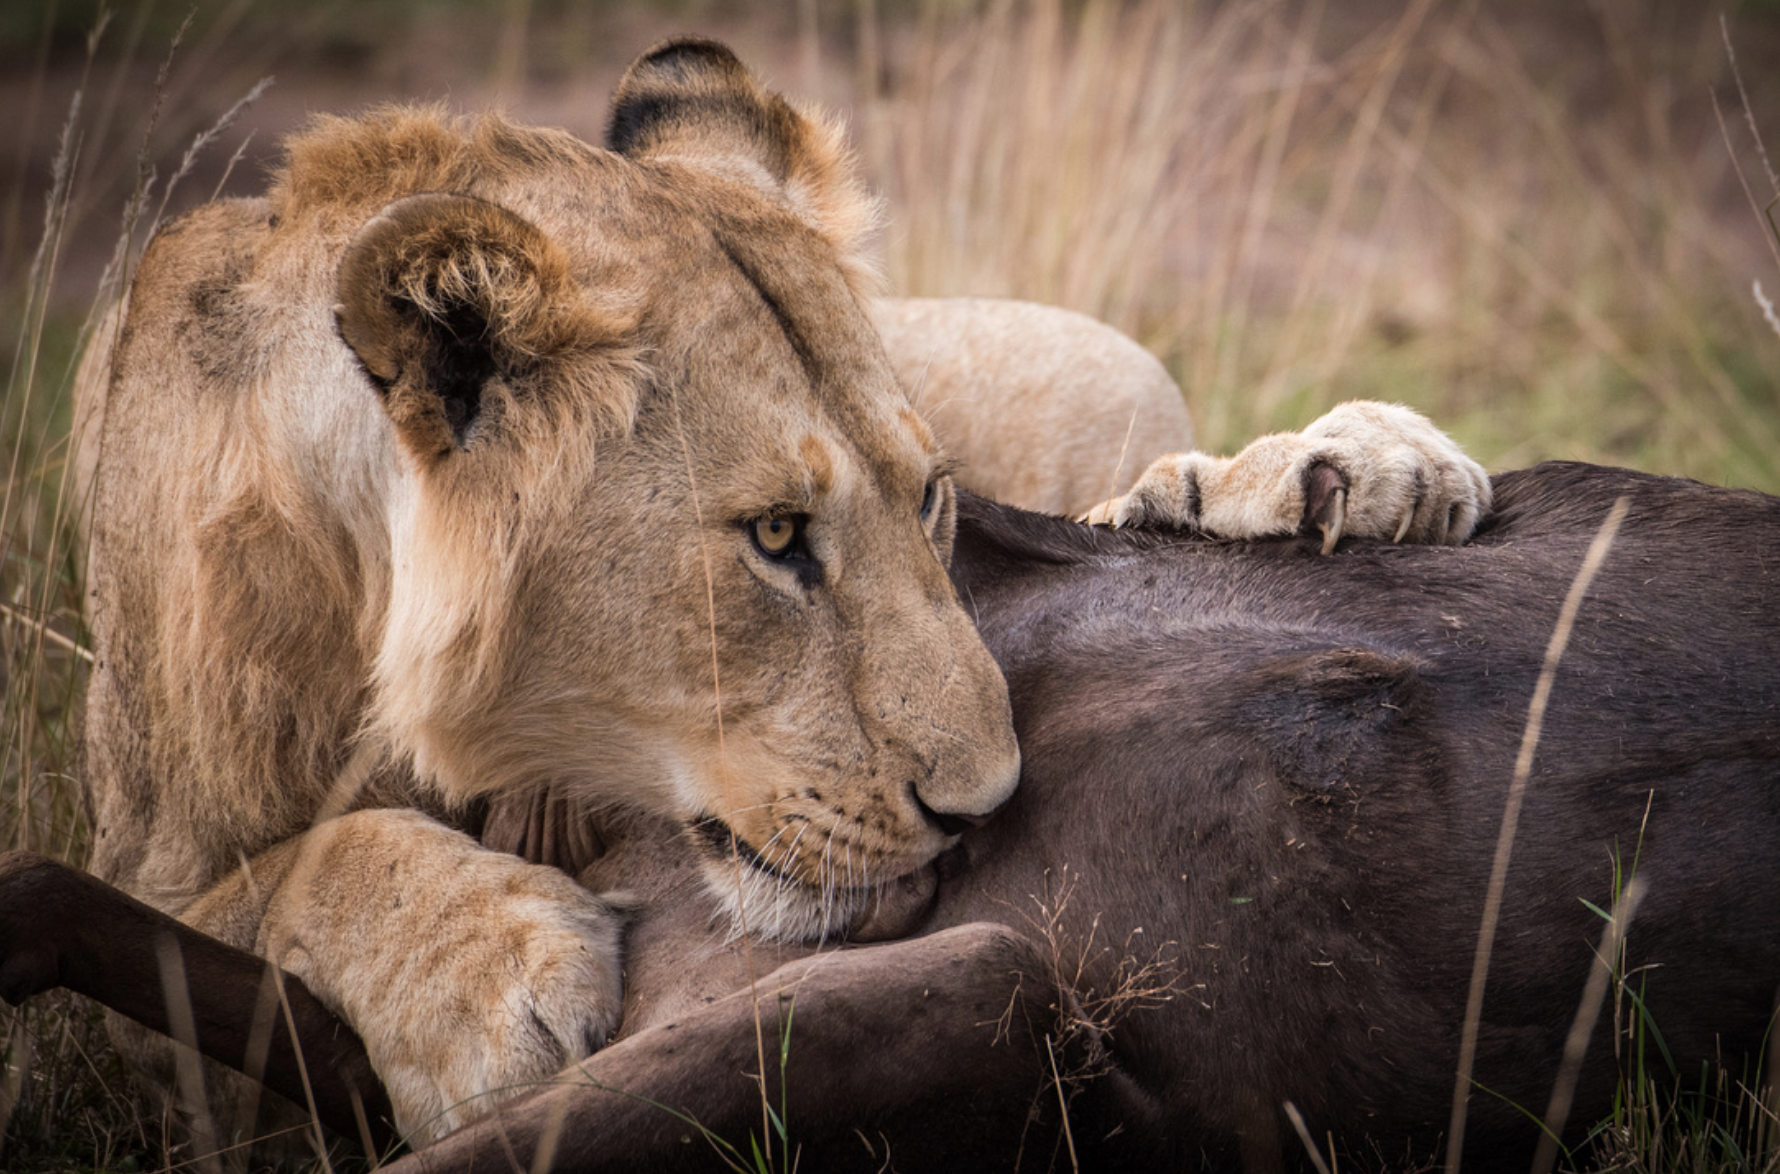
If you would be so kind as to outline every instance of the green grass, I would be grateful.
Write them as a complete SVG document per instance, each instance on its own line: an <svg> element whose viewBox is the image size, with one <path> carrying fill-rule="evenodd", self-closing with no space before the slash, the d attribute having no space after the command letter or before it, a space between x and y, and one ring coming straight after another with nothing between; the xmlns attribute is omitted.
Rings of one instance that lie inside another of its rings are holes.
<svg viewBox="0 0 1780 1174"><path fill-rule="evenodd" d="M1780 8L1750 5L1732 25L1754 117L1746 120L1715 21L1682 5L1636 0L1557 11L1549 6L1293 5L868 3L821 3L778 57L815 68L813 78L766 70L787 90L810 88L848 109L866 172L890 203L882 251L897 293L1014 295L1073 306L1123 327L1157 351L1179 379L1206 449L1232 451L1258 432L1299 426L1343 398L1399 399L1428 412L1493 469L1570 456L1780 492L1780 342L1752 295L1752 280L1780 298L1780 263L1736 176L1738 162L1760 204L1775 192L1750 130L1778 126ZM567 68L550 36L557 21L640 50L666 31L737 19L720 4L571 12L572 5L390 2L367 24L340 20L345 5L304 9L247 3L202 12L158 90L153 71L184 12L144 5L119 12L89 67L61 219L50 217L44 263L33 270L44 211L36 185L7 192L0 238L0 456L9 466L0 524L0 847L29 847L81 863L87 834L78 788L78 705L84 682L78 548L66 480L70 374L95 295L70 284L81 251L107 253L146 161L157 175L150 213L193 135L273 68L301 95L303 62L371 68L414 21L464 21L463 53L487 52L452 75L534 78L512 101L522 115ZM159 1168L182 1160L133 1096L89 1006L55 996L0 1015L0 1164L10 1170ZM1599 1161L1612 1170L1774 1169L1772 1119L1748 1080L1710 1073L1661 1091L1632 1072L1617 1112L1599 1128ZM91 9L10 7L0 22L0 61L76 73ZM31 117L42 142L63 129L46 96ZM210 148L225 161L246 133L237 129ZM1725 98L1728 145L1706 96ZM593 109L575 129L596 137L603 111Z"/></svg>

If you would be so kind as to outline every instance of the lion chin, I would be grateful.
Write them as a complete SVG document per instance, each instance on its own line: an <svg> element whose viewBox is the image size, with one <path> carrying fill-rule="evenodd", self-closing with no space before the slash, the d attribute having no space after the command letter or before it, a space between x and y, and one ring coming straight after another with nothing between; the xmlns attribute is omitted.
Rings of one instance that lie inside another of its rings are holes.
<svg viewBox="0 0 1780 1174"><path fill-rule="evenodd" d="M748 936L788 942L881 941L907 937L918 929L937 899L942 865L951 858L947 852L912 867L881 869L878 876L843 851L839 862L825 854L816 880L805 880L788 872L740 837L721 818L710 816L688 823L687 836L702 856L705 887L715 900L732 939Z"/></svg>

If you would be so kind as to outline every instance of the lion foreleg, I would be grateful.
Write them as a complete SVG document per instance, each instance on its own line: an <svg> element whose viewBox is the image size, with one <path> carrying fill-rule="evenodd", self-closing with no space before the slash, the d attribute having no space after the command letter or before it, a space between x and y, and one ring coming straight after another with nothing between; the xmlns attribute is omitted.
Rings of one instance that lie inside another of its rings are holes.
<svg viewBox="0 0 1780 1174"><path fill-rule="evenodd" d="M1468 539L1492 501L1487 473L1426 419L1404 406L1356 400L1339 406L1300 432L1260 437L1231 459L1196 452L1166 456L1154 462L1127 494L1096 506L1083 520L1120 526L1155 525L1196 529L1221 537L1243 539L1320 531L1327 554L1343 536L1438 544L1458 544Z"/></svg>
<svg viewBox="0 0 1780 1174"><path fill-rule="evenodd" d="M621 1013L620 941L624 920L623 908L582 888L562 872L485 850L469 838L415 811L381 809L356 812L316 827L288 848L274 876L250 878L266 888L255 950L302 980L357 1031L390 1097L398 1127L416 1145L436 1138L602 1046Z"/></svg>
<svg viewBox="0 0 1780 1174"><path fill-rule="evenodd" d="M87 874L25 851L0 855L0 994L11 1004L59 985L74 990L157 1034L152 1045L146 1032L130 1033L131 1051L174 1084L177 1062L161 1036L177 1038L218 1063L257 1074L268 1088L312 1109L322 1124L379 1148L390 1139L388 1103L359 1043L298 979L275 975L264 960L210 937Z"/></svg>
<svg viewBox="0 0 1780 1174"><path fill-rule="evenodd" d="M1039 1168L1062 1141L1056 1110L1080 1064L1070 1042L1057 1045L1060 1076L1054 1074L1046 1042L1064 1030L1044 951L1007 927L978 923L907 941L821 954L781 967L746 990L630 1036L558 1077L559 1088L511 1105L390 1168L403 1174L541 1167L557 1172L709 1170L757 1145L772 1152L775 1168L835 1170L979 1170L1012 1166L1024 1146Z"/></svg>

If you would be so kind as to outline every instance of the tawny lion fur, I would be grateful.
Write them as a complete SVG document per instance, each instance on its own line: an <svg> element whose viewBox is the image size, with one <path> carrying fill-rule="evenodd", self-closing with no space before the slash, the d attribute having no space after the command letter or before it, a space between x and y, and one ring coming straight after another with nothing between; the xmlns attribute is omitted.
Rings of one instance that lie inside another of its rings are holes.
<svg viewBox="0 0 1780 1174"><path fill-rule="evenodd" d="M545 869L482 850L458 831L481 797L537 785L672 816L709 852L711 887L746 931L807 940L844 931L879 885L925 868L958 830L1005 801L1019 772L1004 683L946 578L953 524L952 460L896 380L972 405L948 431L986 489L1054 508L1084 509L1153 457L1186 441L1185 418L1153 359L1055 311L990 303L956 306L881 343L861 236L876 220L835 127L761 88L721 46L689 40L646 54L619 86L606 150L559 132L406 107L319 121L289 142L287 161L265 198L216 202L161 230L81 370L79 471L90 502L93 643L86 772L99 877L298 974L363 1035L405 1131L421 1142L476 1114L497 1091L545 1077L602 1043L618 1015L621 908ZM1248 533L1299 527L1315 468L1337 466L1342 494L1375 494L1385 529L1417 511L1478 510L1478 498L1424 500L1420 465L1386 478L1355 450L1284 439L1294 458L1228 484L1256 500ZM1041 385L1090 402L1102 394L1069 359L1085 352L1143 418L1071 439L985 426ZM1132 492L1144 519L1197 525L1214 481L1169 499L1149 477ZM1068 491L1009 481L1011 445ZM1414 452L1440 469L1472 467L1437 435ZM1020 344L1058 329L1078 340L1059 354ZM935 308L888 303L879 318L912 322Z"/></svg>

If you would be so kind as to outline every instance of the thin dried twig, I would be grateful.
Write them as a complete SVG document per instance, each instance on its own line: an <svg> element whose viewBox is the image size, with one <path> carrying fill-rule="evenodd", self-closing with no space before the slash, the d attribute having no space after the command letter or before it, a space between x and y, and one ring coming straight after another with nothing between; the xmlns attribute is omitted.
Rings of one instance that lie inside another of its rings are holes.
<svg viewBox="0 0 1780 1174"><path fill-rule="evenodd" d="M1515 835L1557 669L1571 636L1578 611L1615 538L1629 507L1628 498L1617 499L1587 552L1561 608L1532 697L1518 757L1507 796L1474 959L1455 1081L1446 1166L1447 1174L1459 1174L1484 993Z"/></svg>
<svg viewBox="0 0 1780 1174"><path fill-rule="evenodd" d="M1330 1168L1323 1158L1310 1135L1301 1113L1293 1102L1288 1100L1283 1103L1284 1110L1318 1174L1330 1174Z"/></svg>
<svg viewBox="0 0 1780 1174"><path fill-rule="evenodd" d="M1780 336L1780 316L1777 316L1774 303L1765 296L1760 280L1756 278L1753 282L1752 292L1755 299L1762 311L1764 319L1777 336Z"/></svg>
<svg viewBox="0 0 1780 1174"><path fill-rule="evenodd" d="M197 134L187 148L178 167L162 189L160 202L150 226L150 232L159 225L164 216L173 192L181 180L189 175L203 151L237 121L241 114L258 100L273 83L274 78L269 75L262 78L241 98L230 107L209 127Z"/></svg>
<svg viewBox="0 0 1780 1174"><path fill-rule="evenodd" d="M28 628L45 640L77 656L90 665L95 662L94 655L89 649L52 628L45 622L26 615L14 608L0 603L0 619Z"/></svg>

